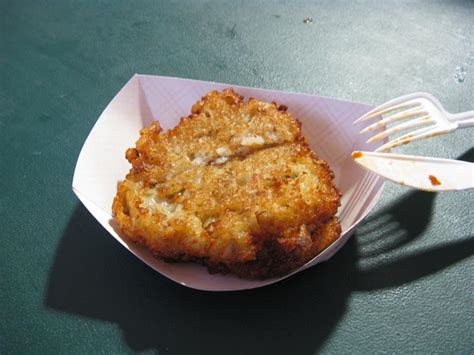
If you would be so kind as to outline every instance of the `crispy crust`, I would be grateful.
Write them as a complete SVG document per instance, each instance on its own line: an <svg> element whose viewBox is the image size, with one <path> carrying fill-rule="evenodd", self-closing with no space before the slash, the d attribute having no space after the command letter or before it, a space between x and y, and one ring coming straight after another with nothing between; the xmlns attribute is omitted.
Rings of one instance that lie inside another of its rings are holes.
<svg viewBox="0 0 474 355"><path fill-rule="evenodd" d="M221 92L213 91L193 106L191 115L183 119L174 130L163 133L157 122L142 130L135 148L130 149L125 153L133 168L120 185L112 207L115 219L123 232L132 240L146 245L156 256L175 261L196 261L207 264L212 272L231 272L245 278L265 278L286 273L304 264L339 237L340 233L339 221L334 216L340 203L340 194L332 182L333 174L326 162L319 160L302 135L300 124L286 112L286 107L251 99L246 102L230 88Z"/></svg>

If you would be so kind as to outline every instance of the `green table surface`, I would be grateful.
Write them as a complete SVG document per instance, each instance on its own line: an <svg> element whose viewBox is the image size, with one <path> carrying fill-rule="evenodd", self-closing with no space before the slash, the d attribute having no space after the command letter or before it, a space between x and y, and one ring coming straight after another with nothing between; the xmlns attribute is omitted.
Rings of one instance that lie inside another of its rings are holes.
<svg viewBox="0 0 474 355"><path fill-rule="evenodd" d="M182 354L281 354L405 352L472 353L474 349L474 278L473 191L430 194L387 183L379 204L335 258L275 285L251 291L228 293L201 292L185 288L159 275L120 246L93 218L72 193L71 182L76 160L85 138L106 105L134 73L175 76L323 95L375 104L396 96L416 91L430 91L452 112L474 110L474 1L323 1L118 1L106 0L0 1L0 330L0 353L62 354L121 353L136 352ZM474 160L472 129L401 148L397 152ZM466 68L463 83L454 78L461 65ZM312 17L313 23L303 24L304 17Z"/></svg>

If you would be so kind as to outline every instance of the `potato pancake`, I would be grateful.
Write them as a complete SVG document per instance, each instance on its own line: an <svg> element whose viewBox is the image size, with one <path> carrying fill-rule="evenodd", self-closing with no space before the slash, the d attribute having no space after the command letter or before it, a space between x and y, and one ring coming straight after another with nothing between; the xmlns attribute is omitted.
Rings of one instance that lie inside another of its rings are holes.
<svg viewBox="0 0 474 355"><path fill-rule="evenodd" d="M301 133L301 125L286 111L286 107L253 99L246 101L230 88L220 92L212 91L193 106L191 115L182 119L174 129L163 133L157 121L141 131L136 147L127 150L126 157L133 166L125 180L120 183L113 204L114 217L120 228L131 240L144 244L157 256L172 261L191 261L206 264L211 272L232 272L243 278L266 278L284 274L306 263L338 238L341 232L339 223L335 215L340 203L340 194L333 182L333 174L326 162L318 159Z"/></svg>

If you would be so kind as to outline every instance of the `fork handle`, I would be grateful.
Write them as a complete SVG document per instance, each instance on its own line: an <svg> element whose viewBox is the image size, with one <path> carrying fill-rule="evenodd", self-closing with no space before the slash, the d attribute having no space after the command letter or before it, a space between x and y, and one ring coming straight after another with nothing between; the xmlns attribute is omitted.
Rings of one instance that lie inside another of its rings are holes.
<svg viewBox="0 0 474 355"><path fill-rule="evenodd" d="M458 124L458 128L462 128L473 127L474 125L474 111L469 111L465 112L451 115L450 120L451 122L455 122Z"/></svg>

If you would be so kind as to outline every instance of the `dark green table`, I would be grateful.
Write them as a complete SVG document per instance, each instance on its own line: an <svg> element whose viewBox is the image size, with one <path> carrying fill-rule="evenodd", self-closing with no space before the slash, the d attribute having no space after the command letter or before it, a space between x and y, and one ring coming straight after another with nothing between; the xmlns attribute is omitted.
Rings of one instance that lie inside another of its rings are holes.
<svg viewBox="0 0 474 355"><path fill-rule="evenodd" d="M422 89L435 95L451 111L474 110L474 64L464 64L474 52L474 5L473 1L325 2L317 4L307 1L234 2L230 1L10 1L0 0L0 213L1 219L0 274L0 353L46 354L136 352L226 354L278 354L406 352L472 353L474 346L474 280L473 191L431 194L388 184L379 205L346 246L332 260L273 286L242 293L206 293L184 288L156 274L117 244L80 204L71 191L72 170L85 137L108 102L134 73L167 75L318 94L372 103ZM400 148L401 152L474 160L473 131L465 130L448 136ZM458 65L467 67L463 83L455 80ZM313 23L303 24L304 17L312 17Z"/></svg>

